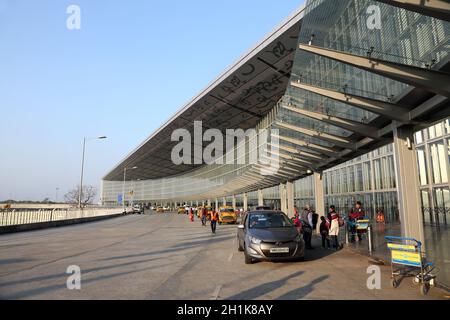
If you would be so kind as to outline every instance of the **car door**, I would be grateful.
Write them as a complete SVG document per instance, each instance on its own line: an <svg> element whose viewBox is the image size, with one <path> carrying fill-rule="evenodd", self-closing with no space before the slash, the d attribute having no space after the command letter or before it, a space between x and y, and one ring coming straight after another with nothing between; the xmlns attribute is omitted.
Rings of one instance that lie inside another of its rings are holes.
<svg viewBox="0 0 450 320"><path fill-rule="evenodd" d="M240 244L243 248L244 244L245 235L247 230L247 220L248 214L245 214L242 221L243 221L242 224L244 225L244 229L238 229L238 240Z"/></svg>

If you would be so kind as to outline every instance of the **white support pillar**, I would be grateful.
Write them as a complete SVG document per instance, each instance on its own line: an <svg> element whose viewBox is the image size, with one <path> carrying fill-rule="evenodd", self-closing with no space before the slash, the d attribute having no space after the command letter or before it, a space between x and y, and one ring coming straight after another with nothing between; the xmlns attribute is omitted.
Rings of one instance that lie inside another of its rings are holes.
<svg viewBox="0 0 450 320"><path fill-rule="evenodd" d="M249 194L245 193L243 195L243 209L244 211L248 211L248 195Z"/></svg>
<svg viewBox="0 0 450 320"><path fill-rule="evenodd" d="M215 210L218 210L219 209L218 198L216 198L215 203Z"/></svg>
<svg viewBox="0 0 450 320"><path fill-rule="evenodd" d="M232 197L232 203L233 209L235 212L237 208L236 203L236 197L234 194Z"/></svg>
<svg viewBox="0 0 450 320"><path fill-rule="evenodd" d="M208 198L207 203L208 207L211 207L211 200L209 199Z"/></svg>
<svg viewBox="0 0 450 320"><path fill-rule="evenodd" d="M264 205L264 201L263 192L260 188L258 191L258 206L262 206Z"/></svg>
<svg viewBox="0 0 450 320"><path fill-rule="evenodd" d="M294 189L294 183L292 182L287 182L286 186L287 200L287 210L286 215L287 213L289 217L293 217L294 215L295 198Z"/></svg>
<svg viewBox="0 0 450 320"><path fill-rule="evenodd" d="M223 206L227 206L227 201L226 197L223 197Z"/></svg>
<svg viewBox="0 0 450 320"><path fill-rule="evenodd" d="M414 145L413 129L404 127L398 128L394 124L394 155L396 167L396 175L399 211L401 226L402 236L407 237L414 238L420 241L424 244L423 218L421 210L421 204L419 192L419 181L416 149Z"/></svg>
<svg viewBox="0 0 450 320"><path fill-rule="evenodd" d="M328 212L327 211L325 207L324 187L323 180L323 175L320 173L314 173L313 177L313 181L315 194L315 206L314 208L319 217L324 216L326 216ZM318 228L320 224L318 222Z"/></svg>
<svg viewBox="0 0 450 320"><path fill-rule="evenodd" d="M287 213L287 205L286 188L286 184L281 183L279 187L279 192L281 205L280 208L282 212Z"/></svg>

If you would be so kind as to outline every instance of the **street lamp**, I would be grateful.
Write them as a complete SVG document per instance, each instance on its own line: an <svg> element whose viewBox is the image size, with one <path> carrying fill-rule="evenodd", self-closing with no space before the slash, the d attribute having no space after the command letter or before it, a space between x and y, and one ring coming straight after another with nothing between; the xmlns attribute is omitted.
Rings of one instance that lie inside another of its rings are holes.
<svg viewBox="0 0 450 320"><path fill-rule="evenodd" d="M125 188L126 176L127 170L134 170L139 168L136 166L135 166L131 168L124 167L124 172L123 189L122 197L123 209L124 214L126 210L125 203Z"/></svg>
<svg viewBox="0 0 450 320"><path fill-rule="evenodd" d="M102 140L108 138L105 136L99 136L101 137L91 138L86 138L86 136L83 140L83 144L82 161L81 171L80 186L78 204L78 206L81 210L82 208L82 204L83 184L84 166L85 158L85 154L86 142L94 140Z"/></svg>

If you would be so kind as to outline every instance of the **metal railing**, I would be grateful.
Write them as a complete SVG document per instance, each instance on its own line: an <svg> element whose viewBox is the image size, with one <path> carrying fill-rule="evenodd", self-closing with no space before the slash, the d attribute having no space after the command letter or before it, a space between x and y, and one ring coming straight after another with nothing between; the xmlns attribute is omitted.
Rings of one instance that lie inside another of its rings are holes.
<svg viewBox="0 0 450 320"><path fill-rule="evenodd" d="M124 211L120 208L107 208L103 209L97 208L87 208L82 210L78 209L43 209L35 210L13 209L0 209L0 227L9 226L29 224L49 222L68 220L97 217L120 214Z"/></svg>

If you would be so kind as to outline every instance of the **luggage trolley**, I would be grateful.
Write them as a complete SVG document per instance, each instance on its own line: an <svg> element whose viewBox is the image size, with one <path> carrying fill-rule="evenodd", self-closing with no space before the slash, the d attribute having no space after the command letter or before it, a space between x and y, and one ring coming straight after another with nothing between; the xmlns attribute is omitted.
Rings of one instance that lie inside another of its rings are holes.
<svg viewBox="0 0 450 320"><path fill-rule="evenodd" d="M427 295L430 287L435 285L435 280L436 276L431 273L435 268L435 265L431 262L427 261L425 254L421 249L422 247L422 243L416 239L400 237L386 236L387 246L391 253L391 284L393 288L397 288L400 283L401 279L408 276L413 277L413 284L420 284L420 291L422 295ZM404 267L395 268L395 265Z"/></svg>

